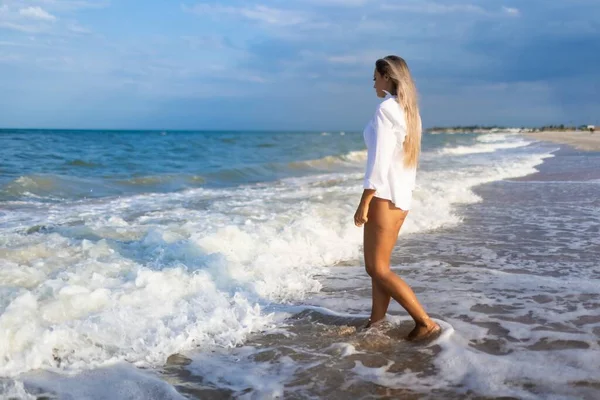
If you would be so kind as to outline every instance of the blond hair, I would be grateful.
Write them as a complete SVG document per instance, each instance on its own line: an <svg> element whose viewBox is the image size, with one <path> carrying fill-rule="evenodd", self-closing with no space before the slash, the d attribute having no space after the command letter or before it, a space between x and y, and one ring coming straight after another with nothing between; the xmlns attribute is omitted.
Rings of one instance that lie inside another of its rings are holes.
<svg viewBox="0 0 600 400"><path fill-rule="evenodd" d="M403 145L404 153L404 164L408 167L417 167L421 146L421 136L422 130L420 113L419 112L417 91L406 61L400 57L392 55L376 61L376 69L379 74L383 76L387 75L392 81L394 85L392 94L397 96L397 101L404 112L406 122L407 134Z"/></svg>

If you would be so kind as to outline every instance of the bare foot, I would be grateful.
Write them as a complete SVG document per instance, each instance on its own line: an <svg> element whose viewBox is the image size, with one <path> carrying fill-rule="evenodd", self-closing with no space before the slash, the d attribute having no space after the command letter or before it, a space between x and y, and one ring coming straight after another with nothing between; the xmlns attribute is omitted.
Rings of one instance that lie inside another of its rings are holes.
<svg viewBox="0 0 600 400"><path fill-rule="evenodd" d="M429 320L425 325L417 324L415 328L410 332L406 338L406 340L410 341L414 341L421 340L428 338L440 332L442 328L438 324L431 320Z"/></svg>
<svg viewBox="0 0 600 400"><path fill-rule="evenodd" d="M367 331L368 330L372 328L376 328L379 327L386 321L385 318L383 318L373 322L372 323L371 319L368 320L366 325L361 329Z"/></svg>

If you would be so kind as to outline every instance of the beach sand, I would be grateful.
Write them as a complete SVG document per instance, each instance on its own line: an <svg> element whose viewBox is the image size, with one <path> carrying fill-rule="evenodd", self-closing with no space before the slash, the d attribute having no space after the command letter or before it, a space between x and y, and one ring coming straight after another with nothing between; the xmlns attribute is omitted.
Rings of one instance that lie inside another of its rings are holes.
<svg viewBox="0 0 600 400"><path fill-rule="evenodd" d="M526 133L525 135L529 137L544 141L547 141L569 145L581 150L590 151L600 151L600 132L591 133L586 131L569 131L565 132L547 131L537 132Z"/></svg>

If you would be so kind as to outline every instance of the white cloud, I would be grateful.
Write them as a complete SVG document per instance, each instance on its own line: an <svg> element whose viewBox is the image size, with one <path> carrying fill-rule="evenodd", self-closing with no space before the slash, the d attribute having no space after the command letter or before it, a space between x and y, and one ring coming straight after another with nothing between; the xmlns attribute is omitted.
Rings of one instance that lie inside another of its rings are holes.
<svg viewBox="0 0 600 400"><path fill-rule="evenodd" d="M314 3L318 5L332 6L355 7L362 6L369 2L371 0L310 0L312 4L313 3Z"/></svg>
<svg viewBox="0 0 600 400"><path fill-rule="evenodd" d="M503 11L507 14L514 16L519 16L520 14L520 13L519 9L515 8L507 7L502 7Z"/></svg>
<svg viewBox="0 0 600 400"><path fill-rule="evenodd" d="M50 26L46 23L55 21L58 18L39 7L23 7L23 2L11 2L5 1L0 6L0 29L6 29L26 33L39 33L48 30Z"/></svg>
<svg viewBox="0 0 600 400"><path fill-rule="evenodd" d="M253 9L245 8L239 9L238 12L246 18L269 24L278 25L296 25L306 21L306 18L300 13L293 11L277 9L260 5L256 5Z"/></svg>
<svg viewBox="0 0 600 400"><path fill-rule="evenodd" d="M343 55L339 56L331 56L327 58L327 61L331 63L338 64L356 64L358 61L358 57L350 55Z"/></svg>
<svg viewBox="0 0 600 400"><path fill-rule="evenodd" d="M259 75L253 74L241 74L238 76L236 76L236 78L242 81L244 81L256 83L267 83L268 81L264 78Z"/></svg>
<svg viewBox="0 0 600 400"><path fill-rule="evenodd" d="M434 2L416 1L412 1L401 4L394 4L388 3L381 6L382 10L388 10L393 11L393 10L410 12L428 14L437 14L460 13L468 13L487 14L486 10L479 6L470 4L460 4L448 5Z"/></svg>
<svg viewBox="0 0 600 400"><path fill-rule="evenodd" d="M11 63L19 61L22 59L22 56L17 54L0 54L0 63Z"/></svg>
<svg viewBox="0 0 600 400"><path fill-rule="evenodd" d="M111 3L107 0L75 0L71 1L67 0L35 0L39 3L43 3L47 8L54 10L58 10L62 11L84 9L97 8L105 8Z"/></svg>
<svg viewBox="0 0 600 400"><path fill-rule="evenodd" d="M308 17L305 13L297 11L280 9L269 7L262 5L256 5L252 7L242 7L224 6L201 3L191 7L183 6L184 10L192 12L201 15L216 15L220 14L236 16L269 25L288 26L301 24L308 21Z"/></svg>
<svg viewBox="0 0 600 400"><path fill-rule="evenodd" d="M224 49L227 47L226 43L222 37L214 35L212 36L196 36L184 35L180 38L187 43L190 48L195 49Z"/></svg>
<svg viewBox="0 0 600 400"><path fill-rule="evenodd" d="M380 58L385 56L389 53L385 51L375 50L366 50L368 51L363 51L356 54L345 54L329 56L325 57L326 61L332 64L353 65L374 65L375 61Z"/></svg>
<svg viewBox="0 0 600 400"><path fill-rule="evenodd" d="M103 0L93 1L31 0L0 0L0 30L11 30L24 33L37 34L72 36L92 33L90 29L79 24L77 20L68 15L75 13L77 9L86 8L98 8L106 6L108 2Z"/></svg>
<svg viewBox="0 0 600 400"><path fill-rule="evenodd" d="M40 7L26 7L28 8L23 8L18 11L20 15L28 18L47 21L55 21L57 18Z"/></svg>
<svg viewBox="0 0 600 400"><path fill-rule="evenodd" d="M74 33L79 34L88 34L92 32L88 29L82 26L76 22L71 22L67 27L68 30Z"/></svg>
<svg viewBox="0 0 600 400"><path fill-rule="evenodd" d="M8 29L17 31L25 33L38 33L44 30L42 27L22 24L10 21L4 21L0 20L0 29L5 28L3 29Z"/></svg>

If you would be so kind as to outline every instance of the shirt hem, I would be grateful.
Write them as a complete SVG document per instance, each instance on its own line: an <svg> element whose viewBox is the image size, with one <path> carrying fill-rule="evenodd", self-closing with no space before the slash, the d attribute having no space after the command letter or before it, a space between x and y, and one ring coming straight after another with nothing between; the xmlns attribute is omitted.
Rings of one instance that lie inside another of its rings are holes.
<svg viewBox="0 0 600 400"><path fill-rule="evenodd" d="M395 207L399 209L404 211L408 211L411 209L411 205L405 206L407 207L402 207L392 200L392 199L379 195L377 193L373 196L380 199L387 200L391 202L394 206Z"/></svg>

